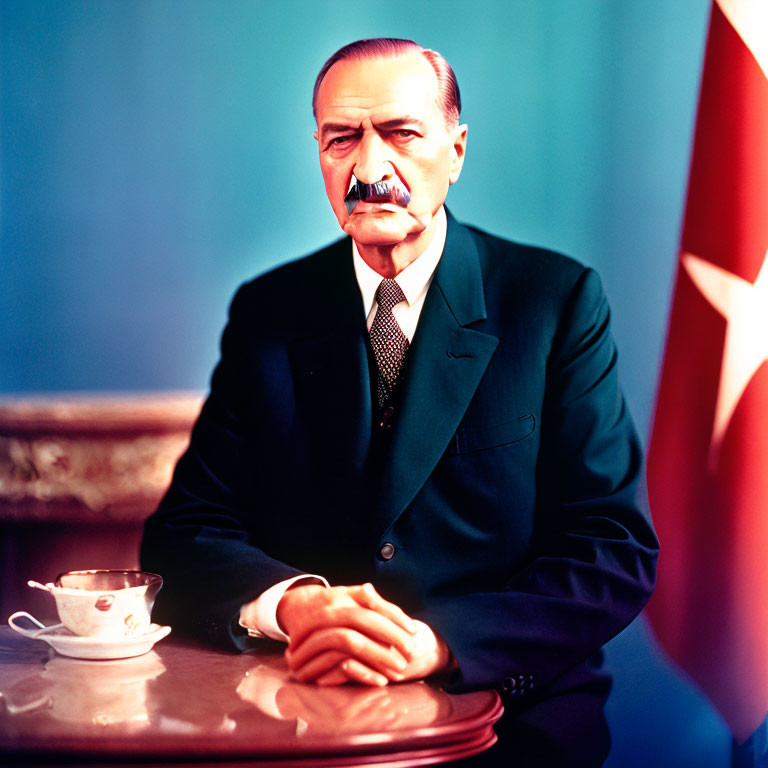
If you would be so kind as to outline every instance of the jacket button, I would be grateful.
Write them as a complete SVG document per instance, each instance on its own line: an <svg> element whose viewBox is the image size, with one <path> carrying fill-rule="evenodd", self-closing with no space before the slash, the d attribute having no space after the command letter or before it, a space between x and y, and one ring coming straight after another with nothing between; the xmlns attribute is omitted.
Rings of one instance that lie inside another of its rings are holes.
<svg viewBox="0 0 768 768"><path fill-rule="evenodd" d="M387 542L380 547L379 553L379 557L382 561L386 561L390 560L394 557L395 553L395 548L393 544Z"/></svg>

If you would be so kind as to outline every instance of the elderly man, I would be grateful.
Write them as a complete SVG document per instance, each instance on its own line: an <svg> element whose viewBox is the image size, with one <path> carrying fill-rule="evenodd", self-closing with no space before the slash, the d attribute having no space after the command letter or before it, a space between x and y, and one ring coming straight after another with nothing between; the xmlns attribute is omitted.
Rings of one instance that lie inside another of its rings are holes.
<svg viewBox="0 0 768 768"><path fill-rule="evenodd" d="M460 97L453 71L441 56L410 41L379 39L355 42L332 55L317 77L314 98L320 164L331 208L348 237L304 259L285 265L243 286L233 301L211 390L165 499L146 525L141 562L167 579L155 610L172 625L235 650L269 639L287 641L286 658L297 680L325 685L348 683L379 685L441 674L449 691L496 686L507 705L496 757L511 749L518 765L600 765L610 744L601 712L610 681L599 669L600 647L633 619L652 592L657 542L642 501L642 452L618 386L616 352L609 331L609 310L594 272L561 255L509 242L457 223L443 206L449 187L459 179L465 157L467 128L459 123Z"/></svg>

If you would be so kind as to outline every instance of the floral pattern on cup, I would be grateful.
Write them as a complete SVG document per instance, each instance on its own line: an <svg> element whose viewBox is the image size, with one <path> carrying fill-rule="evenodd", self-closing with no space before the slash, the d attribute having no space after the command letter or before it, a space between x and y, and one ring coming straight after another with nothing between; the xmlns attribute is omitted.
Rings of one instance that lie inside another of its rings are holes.
<svg viewBox="0 0 768 768"><path fill-rule="evenodd" d="M95 608L100 611L107 611L111 608L115 601L115 596L110 594L99 596L94 605Z"/></svg>

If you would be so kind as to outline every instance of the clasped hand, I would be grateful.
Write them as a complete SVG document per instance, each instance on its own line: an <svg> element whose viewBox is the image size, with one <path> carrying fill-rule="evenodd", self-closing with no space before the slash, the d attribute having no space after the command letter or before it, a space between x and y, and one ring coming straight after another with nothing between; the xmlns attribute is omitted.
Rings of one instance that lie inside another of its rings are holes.
<svg viewBox="0 0 768 768"><path fill-rule="evenodd" d="M320 685L337 685L349 682L381 686L389 683L423 678L447 668L452 656L444 641L425 623L412 619L396 605L382 598L371 584L350 586L328 587L313 585L298 585L287 591L278 605L277 619L290 639L285 656L294 678L302 682L314 682Z"/></svg>

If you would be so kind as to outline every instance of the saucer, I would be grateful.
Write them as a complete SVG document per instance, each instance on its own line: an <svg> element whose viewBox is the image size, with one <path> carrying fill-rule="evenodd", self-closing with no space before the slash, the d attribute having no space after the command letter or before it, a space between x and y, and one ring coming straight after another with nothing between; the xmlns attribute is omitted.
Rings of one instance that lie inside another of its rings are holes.
<svg viewBox="0 0 768 768"><path fill-rule="evenodd" d="M80 636L75 635L62 624L45 627L23 611L9 617L8 623L16 631L32 639L43 640L61 655L82 659L98 659L102 660L130 658L146 654L160 640L167 636L171 631L171 627L152 624L147 632L135 636L113 639ZM31 630L25 629L15 624L13 620L22 616L31 619L42 628Z"/></svg>

